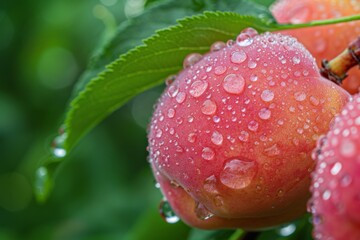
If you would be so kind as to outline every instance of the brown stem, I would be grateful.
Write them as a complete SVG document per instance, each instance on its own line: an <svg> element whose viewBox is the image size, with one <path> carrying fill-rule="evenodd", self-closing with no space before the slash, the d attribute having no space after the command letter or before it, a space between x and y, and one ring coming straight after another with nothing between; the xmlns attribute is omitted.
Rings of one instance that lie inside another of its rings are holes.
<svg viewBox="0 0 360 240"><path fill-rule="evenodd" d="M359 37L349 45L350 46L333 59L329 61L325 60L322 61L322 67L320 70L321 75L326 78L334 82L339 85L341 84L343 80L347 77L347 72L353 67L360 64L360 37Z"/></svg>

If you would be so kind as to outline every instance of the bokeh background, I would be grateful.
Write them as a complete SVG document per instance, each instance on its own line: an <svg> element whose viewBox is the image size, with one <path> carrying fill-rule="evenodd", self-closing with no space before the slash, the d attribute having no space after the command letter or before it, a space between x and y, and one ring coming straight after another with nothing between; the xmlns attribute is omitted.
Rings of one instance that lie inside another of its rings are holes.
<svg viewBox="0 0 360 240"><path fill-rule="evenodd" d="M155 100L161 92L161 88L152 90L139 96L114 114L88 135L70 155L57 176L52 194L46 203L38 204L33 194L32 183L34 171L37 165L50 151L50 145L63 118L74 84L86 67L94 51L120 23L142 12L146 2L142 0L39 0L35 1L0 1L0 177L0 240L25 239L141 239L142 232L148 234L147 228L152 228L155 236L166 236L167 231L176 231L179 235L174 237L182 240L189 230L182 222L174 225L166 224L159 216L157 208L161 198L160 192L154 187L154 181L146 159L146 129Z"/></svg>
<svg viewBox="0 0 360 240"><path fill-rule="evenodd" d="M155 184L147 159L147 147L146 131L154 103L162 91L163 85L141 94L113 114L87 135L65 161L56 177L52 193L46 202L39 204L33 194L34 173L39 164L50 152L50 146L63 119L76 82L89 64L91 58L102 45L115 31L118 25L141 13L151 3L159 0L47 0L19 1L1 0L0 5L0 240L29 240L116 239L205 239L207 232L191 229L180 222L168 225L159 215L158 207L162 197ZM275 239L281 232L276 230L265 234L263 239ZM225 230L214 232L217 236L227 236L233 232ZM273 0L252 0L269 5Z"/></svg>

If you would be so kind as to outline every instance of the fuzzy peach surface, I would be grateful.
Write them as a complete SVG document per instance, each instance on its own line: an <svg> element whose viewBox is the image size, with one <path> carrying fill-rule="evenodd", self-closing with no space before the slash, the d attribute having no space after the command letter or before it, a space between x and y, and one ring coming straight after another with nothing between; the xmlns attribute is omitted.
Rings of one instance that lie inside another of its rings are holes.
<svg viewBox="0 0 360 240"><path fill-rule="evenodd" d="M301 216L305 211L309 195L310 173L315 167L310 155L318 137L328 130L330 121L346 102L349 95L339 87L320 77L314 59L306 49L293 38L277 34L268 33L248 38L238 37L238 41L230 42L223 48L205 55L200 61L184 69L167 88L157 104L149 129L149 149L152 168L163 193L178 216L190 225L202 228L238 228L256 229L277 225Z"/></svg>

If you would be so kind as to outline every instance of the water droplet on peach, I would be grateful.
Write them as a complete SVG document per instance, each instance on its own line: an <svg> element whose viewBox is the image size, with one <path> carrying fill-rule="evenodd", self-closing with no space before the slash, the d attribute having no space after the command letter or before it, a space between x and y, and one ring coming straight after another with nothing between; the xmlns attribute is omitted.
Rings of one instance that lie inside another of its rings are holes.
<svg viewBox="0 0 360 240"><path fill-rule="evenodd" d="M274 98L274 93L270 90L267 89L263 91L261 95L261 99L265 102L269 102L273 100Z"/></svg>
<svg viewBox="0 0 360 240"><path fill-rule="evenodd" d="M220 75L224 74L227 68L224 66L220 65L220 66L215 67L214 71L215 75Z"/></svg>
<svg viewBox="0 0 360 240"><path fill-rule="evenodd" d="M192 53L188 55L187 55L184 60L183 63L183 67L186 68L190 67L194 65L202 59L202 55L198 53Z"/></svg>
<svg viewBox="0 0 360 240"><path fill-rule="evenodd" d="M245 188L250 185L257 172L258 171L256 162L251 160L242 160L235 158L234 159L230 159L226 161L222 171L221 171L220 175L220 179L221 183L230 188L235 189L241 189Z"/></svg>
<svg viewBox="0 0 360 240"><path fill-rule="evenodd" d="M270 157L279 155L280 154L280 150L277 145L278 144L275 144L271 146L272 147L267 148L264 150L264 154Z"/></svg>
<svg viewBox="0 0 360 240"><path fill-rule="evenodd" d="M211 52L215 52L220 50L224 48L225 46L226 48L226 44L225 43L221 41L216 41L218 42L215 42L211 45L210 50Z"/></svg>
<svg viewBox="0 0 360 240"><path fill-rule="evenodd" d="M348 139L344 139L341 144L340 147L340 154L344 157L354 157L356 154L356 146L352 140Z"/></svg>
<svg viewBox="0 0 360 240"><path fill-rule="evenodd" d="M217 186L216 188L216 183L217 181L215 176L213 175L209 176L209 177L205 179L204 184L204 190L211 194L215 194L218 193Z"/></svg>
<svg viewBox="0 0 360 240"><path fill-rule="evenodd" d="M211 217L215 215L209 211L202 203L197 202L196 205L195 209L195 213L198 218L202 220L206 220L211 218Z"/></svg>
<svg viewBox="0 0 360 240"><path fill-rule="evenodd" d="M294 56L292 59L293 63L295 64L299 64L301 60L298 56Z"/></svg>
<svg viewBox="0 0 360 240"><path fill-rule="evenodd" d="M295 92L294 94L295 100L300 102L305 100L306 98L306 93L302 92Z"/></svg>
<svg viewBox="0 0 360 240"><path fill-rule="evenodd" d="M246 53L242 50L238 51L236 51L231 54L231 59L230 57L231 62L238 64L242 63L243 62L247 59L247 57Z"/></svg>
<svg viewBox="0 0 360 240"><path fill-rule="evenodd" d="M188 140L190 143L194 143L196 140L196 134L194 133L190 133L188 136Z"/></svg>
<svg viewBox="0 0 360 240"><path fill-rule="evenodd" d="M257 64L255 61L250 60L248 63L248 68L252 69L256 68Z"/></svg>
<svg viewBox="0 0 360 240"><path fill-rule="evenodd" d="M208 100L205 100L202 106L201 111L203 114L207 115L211 115L215 114L216 110L217 110L217 106L215 102L211 100L207 99Z"/></svg>
<svg viewBox="0 0 360 240"><path fill-rule="evenodd" d="M202 151L202 155L201 155L203 159L208 160L212 160L214 158L215 154L214 150L209 147L204 147Z"/></svg>
<svg viewBox="0 0 360 240"><path fill-rule="evenodd" d="M167 115L169 118L173 118L175 115L175 110L173 108L169 108L171 109L168 109L168 111Z"/></svg>
<svg viewBox="0 0 360 240"><path fill-rule="evenodd" d="M243 92L244 90L245 85L245 81L243 77L240 75L233 74L229 74L224 78L223 83L223 87L225 91L231 94L239 94Z"/></svg>
<svg viewBox="0 0 360 240"><path fill-rule="evenodd" d="M179 92L176 96L176 101L180 104L184 102L186 97L186 93L184 92Z"/></svg>
<svg viewBox="0 0 360 240"><path fill-rule="evenodd" d="M154 135L158 138L160 138L162 135L162 131L163 130L159 129L157 130L156 131L156 135Z"/></svg>
<svg viewBox="0 0 360 240"><path fill-rule="evenodd" d="M259 125L258 122L257 122L254 120L250 121L248 124L248 128L249 130L254 132L257 131Z"/></svg>
<svg viewBox="0 0 360 240"><path fill-rule="evenodd" d="M189 92L191 96L195 97L196 98L201 96L205 92L208 87L208 83L206 81L198 80L191 84Z"/></svg>
<svg viewBox="0 0 360 240"><path fill-rule="evenodd" d="M211 137L212 144L213 142L214 144L219 146L222 145L223 141L223 135L217 131L214 131Z"/></svg>
<svg viewBox="0 0 360 240"><path fill-rule="evenodd" d="M245 131L241 131L239 136L239 140L245 142L247 142L249 138L249 133Z"/></svg>
<svg viewBox="0 0 360 240"><path fill-rule="evenodd" d="M271 111L267 108L263 108L259 111L258 115L261 119L266 120L270 118L271 116Z"/></svg>

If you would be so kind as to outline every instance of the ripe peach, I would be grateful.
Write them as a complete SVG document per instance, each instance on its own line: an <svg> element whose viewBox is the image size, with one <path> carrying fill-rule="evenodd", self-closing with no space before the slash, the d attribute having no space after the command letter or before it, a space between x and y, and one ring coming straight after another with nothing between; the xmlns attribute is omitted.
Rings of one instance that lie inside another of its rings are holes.
<svg viewBox="0 0 360 240"><path fill-rule="evenodd" d="M360 14L360 0L305 0L301 1L295 0L279 0L272 5L271 10L274 16L279 23L302 23L317 20L328 19ZM323 59L329 60L333 58L348 46L349 42L360 35L360 21L354 21L340 24L300 29L282 31L281 33L290 35L298 39L310 52L316 59L319 67ZM359 92L360 82L360 71L354 69L349 72L349 77L344 80L343 87L351 93Z"/></svg>
<svg viewBox="0 0 360 240"><path fill-rule="evenodd" d="M166 89L159 100L152 118L148 134L150 159L153 171L163 193L175 212L188 224L200 228L238 228L254 229L272 226L294 219L305 212L307 200L309 196L310 173L315 165L310 155L318 136L328 131L329 122L347 101L348 95L344 90L319 75L314 59L306 49L292 37L268 33L258 36L254 29L245 29L234 41L230 40L227 44L217 42L212 47L213 51L205 55L200 59L198 54L186 58L184 64L185 68Z"/></svg>
<svg viewBox="0 0 360 240"><path fill-rule="evenodd" d="M356 240L360 239L360 143L360 95L355 95L351 102L347 103L341 113L336 119L334 124L325 137L318 141L318 147L314 152L314 157L317 162L316 169L313 176L312 187L313 196L309 204L309 211L313 212L314 235L315 239L352 240Z"/></svg>

